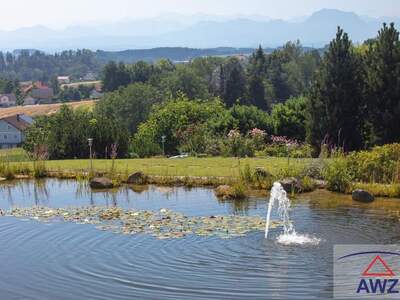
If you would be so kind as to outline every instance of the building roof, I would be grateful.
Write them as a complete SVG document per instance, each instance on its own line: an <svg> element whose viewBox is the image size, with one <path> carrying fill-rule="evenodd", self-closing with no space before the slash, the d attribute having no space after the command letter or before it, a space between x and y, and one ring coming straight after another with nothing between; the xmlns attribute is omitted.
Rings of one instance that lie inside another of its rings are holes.
<svg viewBox="0 0 400 300"><path fill-rule="evenodd" d="M30 123L29 123L21 117L22 116L18 114L16 115L15 115L7 117L0 119L0 121L4 121L11 125L17 129L21 131L26 129L26 128L30 126Z"/></svg>
<svg viewBox="0 0 400 300"><path fill-rule="evenodd" d="M48 100L53 98L54 96L54 92L52 88L42 88L38 89L34 89L31 91L31 95L33 98L40 99L48 99Z"/></svg>

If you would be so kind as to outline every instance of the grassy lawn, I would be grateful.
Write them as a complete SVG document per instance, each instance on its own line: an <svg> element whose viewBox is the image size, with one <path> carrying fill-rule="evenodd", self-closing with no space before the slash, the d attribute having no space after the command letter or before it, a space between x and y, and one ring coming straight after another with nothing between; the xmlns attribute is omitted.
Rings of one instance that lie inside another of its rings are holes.
<svg viewBox="0 0 400 300"><path fill-rule="evenodd" d="M238 176L240 167L242 170L247 164L253 169L257 167L263 167L274 175L283 169L298 170L310 162L310 159L290 159L289 164L287 158L278 158L274 157L266 158L232 158L215 157L211 158L197 158L175 159L160 158L138 159L120 159L115 161L115 168L118 173L131 173L137 171L142 171L146 174L152 175L173 176ZM85 171L90 169L90 160L54 160L46 162L46 168L51 171ZM15 161L14 165L23 164L27 164L31 165L32 163L26 161L26 156L20 148L6 151L1 149L0 154L4 156L7 152L10 160ZM100 171L109 171L113 161L97 159L93 161L93 169Z"/></svg>
<svg viewBox="0 0 400 300"><path fill-rule="evenodd" d="M0 149L0 159L1 161L18 162L23 162L28 160L28 157L25 151L21 148L15 148L11 149Z"/></svg>
<svg viewBox="0 0 400 300"><path fill-rule="evenodd" d="M130 173L136 171L142 171L147 174L151 175L174 176L239 176L239 167L243 168L247 164L252 168L259 167L263 167L272 173L276 173L288 166L288 162L286 158L248 158L244 159L215 157L217 158L197 158L175 159L156 158L144 159L133 159L115 160L115 166L116 170L121 173ZM51 170L84 170L89 168L90 162L87 160L65 160L63 161L50 161L46 162L46 167ZM93 160L93 168L102 171L107 171L111 169L112 160ZM305 160L297 160L293 159L289 161L290 168L297 169L303 167L308 162Z"/></svg>

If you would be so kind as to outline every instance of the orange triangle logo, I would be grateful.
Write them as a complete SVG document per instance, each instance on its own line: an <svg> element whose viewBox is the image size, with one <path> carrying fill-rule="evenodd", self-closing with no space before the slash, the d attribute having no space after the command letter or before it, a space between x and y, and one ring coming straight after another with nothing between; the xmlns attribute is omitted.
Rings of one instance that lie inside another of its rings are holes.
<svg viewBox="0 0 400 300"><path fill-rule="evenodd" d="M391 276L395 276L394 272L393 271L383 259L378 255L377 255L368 266L364 271L361 276L370 277L378 277ZM377 266L384 269L386 271L382 272L373 272L372 269L376 266Z"/></svg>

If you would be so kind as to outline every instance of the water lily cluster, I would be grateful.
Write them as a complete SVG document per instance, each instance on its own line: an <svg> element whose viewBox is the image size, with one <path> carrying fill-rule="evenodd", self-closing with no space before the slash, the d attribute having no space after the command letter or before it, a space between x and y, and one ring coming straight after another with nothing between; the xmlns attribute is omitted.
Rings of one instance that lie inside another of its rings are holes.
<svg viewBox="0 0 400 300"><path fill-rule="evenodd" d="M111 231L115 233L131 235L140 234L148 234L160 239L171 239L182 238L187 235L210 236L214 236L222 238L230 238L242 236L250 232L257 231L263 231L265 226L264 218L257 216L187 216L181 213L165 209L156 212L152 211L136 210L126 210L119 208L85 207L75 208L58 208L33 207L29 208L15 208L5 213L6 216L33 219L42 222L54 222L58 221L67 222L71 222L79 224L93 224L100 230ZM271 227L277 227L280 223L274 222Z"/></svg>

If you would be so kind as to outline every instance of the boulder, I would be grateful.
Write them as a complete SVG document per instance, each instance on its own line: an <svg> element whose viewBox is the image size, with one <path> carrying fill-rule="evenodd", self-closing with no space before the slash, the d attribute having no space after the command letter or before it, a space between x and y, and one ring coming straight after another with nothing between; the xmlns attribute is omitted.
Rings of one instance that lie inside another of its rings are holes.
<svg viewBox="0 0 400 300"><path fill-rule="evenodd" d="M146 184L148 179L146 175L142 172L135 172L128 177L127 182L129 184L135 184L137 185Z"/></svg>
<svg viewBox="0 0 400 300"><path fill-rule="evenodd" d="M364 190L359 189L352 191L352 199L355 201L366 203L369 203L374 201L375 199L375 197L370 193Z"/></svg>
<svg viewBox="0 0 400 300"><path fill-rule="evenodd" d="M105 177L99 177L92 179L90 182L90 187L93 189L108 189L113 188L113 184L111 180Z"/></svg>
<svg viewBox="0 0 400 300"><path fill-rule="evenodd" d="M290 194L290 193L295 192L293 193L298 193L302 191L302 187L300 181L297 179L293 177L289 177L291 178L286 178L280 181L280 183L285 191Z"/></svg>
<svg viewBox="0 0 400 300"><path fill-rule="evenodd" d="M234 192L232 187L228 185L220 185L214 190L215 194L218 198L228 199L232 199L234 196Z"/></svg>

